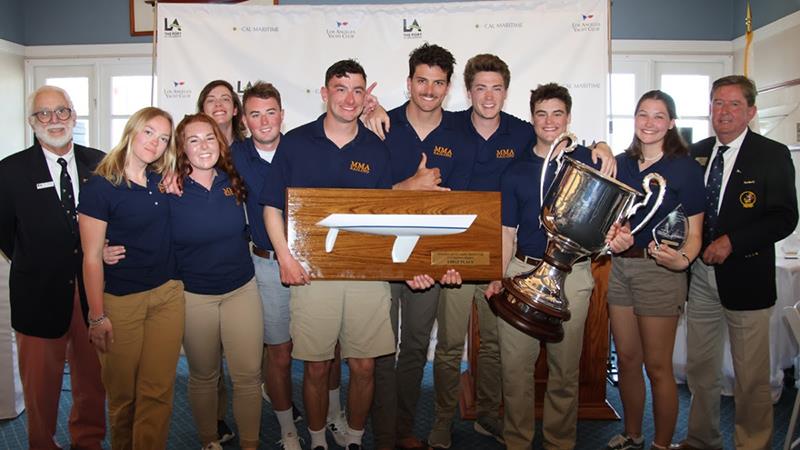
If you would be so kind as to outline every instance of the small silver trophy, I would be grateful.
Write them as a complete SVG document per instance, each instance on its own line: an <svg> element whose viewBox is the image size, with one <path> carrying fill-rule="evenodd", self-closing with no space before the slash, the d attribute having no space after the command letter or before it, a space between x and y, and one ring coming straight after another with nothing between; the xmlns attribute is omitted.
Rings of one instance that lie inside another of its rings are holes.
<svg viewBox="0 0 800 450"><path fill-rule="evenodd" d="M687 239L689 231L689 223L681 203L653 227L652 232L653 239L657 246L666 245L674 250L678 250L682 249Z"/></svg>

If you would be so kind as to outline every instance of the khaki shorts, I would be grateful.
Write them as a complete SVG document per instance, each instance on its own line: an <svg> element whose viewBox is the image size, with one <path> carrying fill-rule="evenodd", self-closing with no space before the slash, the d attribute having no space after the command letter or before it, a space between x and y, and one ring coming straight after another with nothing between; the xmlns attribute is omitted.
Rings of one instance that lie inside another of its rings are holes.
<svg viewBox="0 0 800 450"><path fill-rule="evenodd" d="M657 265L654 259L646 258L629 258L613 257L607 297L608 304L616 306L633 307L635 314L641 316L679 316L683 311L687 297L688 283L686 272L675 272Z"/></svg>
<svg viewBox="0 0 800 450"><path fill-rule="evenodd" d="M372 358L395 352L394 336L390 319L391 296L389 283L380 281L323 281L315 280L307 286L291 286L290 315L291 319L290 330L293 343L292 357L304 361L323 361L333 359L337 340L340 344L342 358Z"/></svg>

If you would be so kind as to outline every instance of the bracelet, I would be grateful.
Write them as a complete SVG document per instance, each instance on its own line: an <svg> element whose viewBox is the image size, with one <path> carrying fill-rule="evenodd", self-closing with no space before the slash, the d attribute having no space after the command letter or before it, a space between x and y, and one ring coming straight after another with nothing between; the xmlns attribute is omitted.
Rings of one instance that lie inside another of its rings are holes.
<svg viewBox="0 0 800 450"><path fill-rule="evenodd" d="M104 323L107 318L106 314L102 314L101 316L95 319L91 319L93 318L87 316L87 319L89 324L89 328L94 328L99 326L103 323Z"/></svg>
<svg viewBox="0 0 800 450"><path fill-rule="evenodd" d="M681 251L680 253L683 258L687 261L687 269L691 266L691 262L687 255L683 252Z"/></svg>

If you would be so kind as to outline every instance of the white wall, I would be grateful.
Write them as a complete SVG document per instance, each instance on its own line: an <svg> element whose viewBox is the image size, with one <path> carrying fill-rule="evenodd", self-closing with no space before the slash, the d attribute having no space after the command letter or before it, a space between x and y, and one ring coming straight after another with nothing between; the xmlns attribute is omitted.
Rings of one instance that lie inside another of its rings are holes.
<svg viewBox="0 0 800 450"><path fill-rule="evenodd" d="M800 40L800 12L796 12L754 31L750 77L754 80L759 89L769 86L800 78L800 52L796 46ZM760 121L768 126L761 130L770 138L789 145L798 143L797 127L800 122L800 84L760 94L757 99ZM734 67L736 73L742 73L744 53L744 37L734 40Z"/></svg>
<svg viewBox="0 0 800 450"><path fill-rule="evenodd" d="M26 132L25 117L24 51L24 47L4 40L0 40L0 100L0 150L0 159L1 159L24 148L24 133Z"/></svg>

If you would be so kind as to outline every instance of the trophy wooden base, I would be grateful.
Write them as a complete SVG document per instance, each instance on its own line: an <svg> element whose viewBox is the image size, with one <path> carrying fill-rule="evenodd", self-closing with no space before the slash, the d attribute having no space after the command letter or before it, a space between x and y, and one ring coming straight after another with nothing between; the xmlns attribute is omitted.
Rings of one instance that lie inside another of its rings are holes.
<svg viewBox="0 0 800 450"><path fill-rule="evenodd" d="M351 189L323 189L291 188L287 190L286 217L287 239L291 253L315 279L407 280L421 274L427 274L438 280L451 268L459 272L463 280L484 281L502 278L501 222L500 194L496 192L452 192Z"/></svg>

